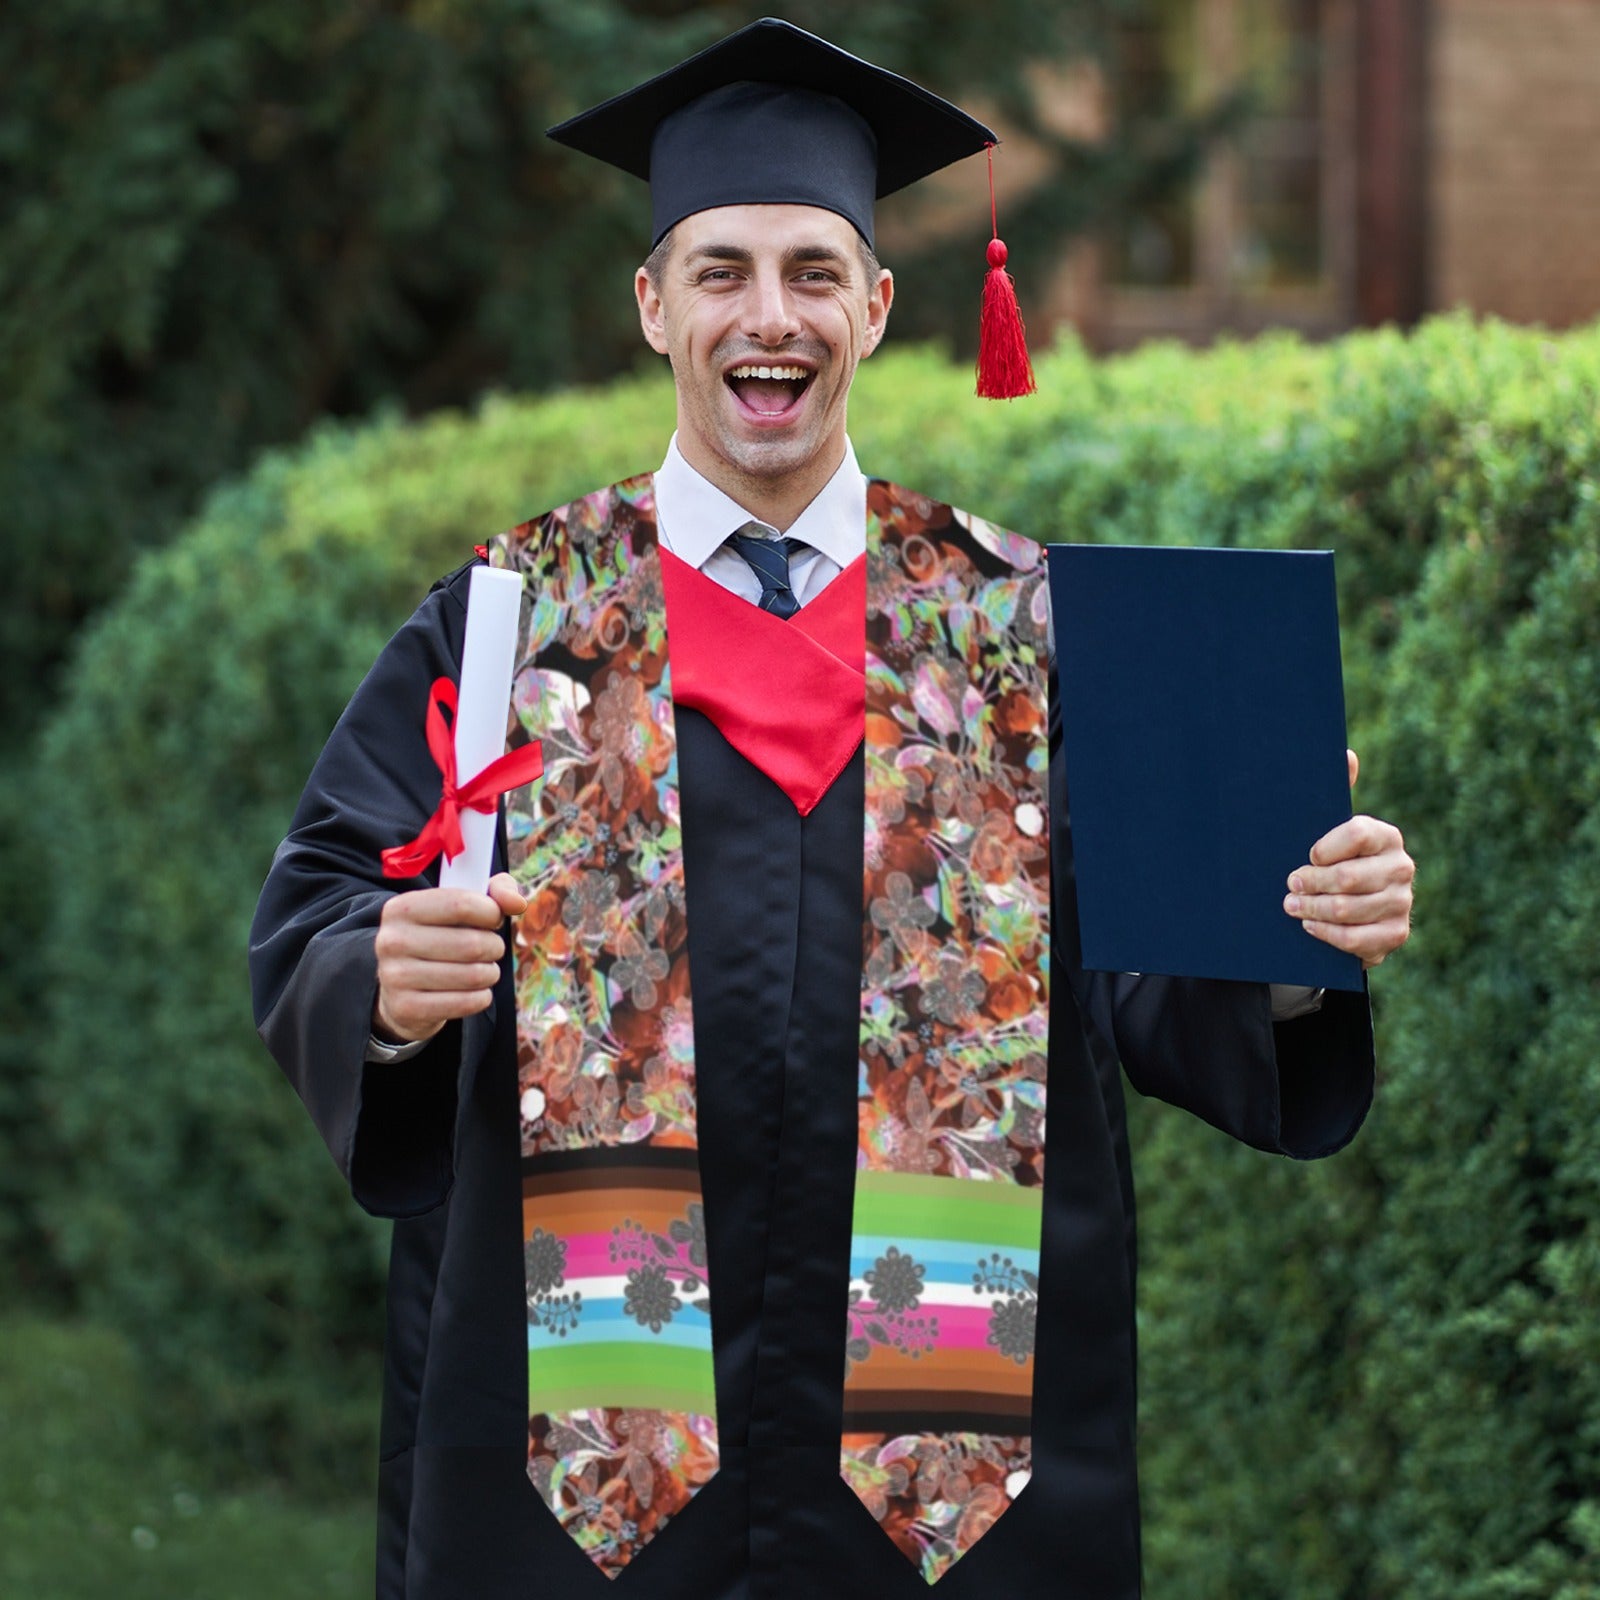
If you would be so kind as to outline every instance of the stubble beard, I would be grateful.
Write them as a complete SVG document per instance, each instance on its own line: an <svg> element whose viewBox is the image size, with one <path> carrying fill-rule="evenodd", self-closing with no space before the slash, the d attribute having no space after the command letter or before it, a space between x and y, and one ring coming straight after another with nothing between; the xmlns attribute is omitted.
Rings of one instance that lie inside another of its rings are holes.
<svg viewBox="0 0 1600 1600"><path fill-rule="evenodd" d="M770 437L741 435L733 416L716 410L720 404L738 405L735 396L702 395L700 432L707 445L740 477L765 485L804 473L828 443L828 433L816 410L819 387L827 385L833 374L836 359L825 343L803 339L776 351L730 341L716 347L712 355L712 369L718 373L740 364L775 365L794 359L809 364L813 371L804 400L804 414L795 433L788 430Z"/></svg>

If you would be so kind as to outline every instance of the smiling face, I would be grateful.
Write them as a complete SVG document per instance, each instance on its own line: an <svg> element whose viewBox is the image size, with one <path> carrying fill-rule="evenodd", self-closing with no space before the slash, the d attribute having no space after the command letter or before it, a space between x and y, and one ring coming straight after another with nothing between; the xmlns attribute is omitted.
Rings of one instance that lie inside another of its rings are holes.
<svg viewBox="0 0 1600 1600"><path fill-rule="evenodd" d="M657 283L643 267L635 277L641 324L650 347L669 357L676 378L678 446L688 463L748 509L783 529L814 497L843 460L848 394L858 361L878 346L894 291L888 271L870 271L860 237L844 218L815 206L766 204L723 207L692 214L674 228L671 249Z"/></svg>

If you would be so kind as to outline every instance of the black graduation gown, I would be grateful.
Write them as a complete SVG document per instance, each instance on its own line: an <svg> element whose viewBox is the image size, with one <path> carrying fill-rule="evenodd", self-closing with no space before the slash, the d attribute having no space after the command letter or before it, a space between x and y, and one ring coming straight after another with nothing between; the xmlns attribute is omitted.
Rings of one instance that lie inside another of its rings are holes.
<svg viewBox="0 0 1600 1600"><path fill-rule="evenodd" d="M376 977L372 934L390 885L379 875L379 850L413 836L436 802L439 782L422 735L426 690L436 675L458 676L468 567L441 582L384 651L328 740L263 890L250 948L258 1024L365 1209L394 1219L381 1455L377 1594L384 1600L595 1600L614 1592L538 1501L526 1475L526 1355L513 1004L507 965L492 1012L448 1029L408 1063L363 1064ZM697 712L679 710L677 726L722 1471L616 1582L643 1600L917 1600L928 1587L841 1481L838 1458L856 1115L864 767L861 752L806 819ZM1118 1058L1136 1085L1263 1149L1308 1158L1338 1149L1362 1122L1374 1083L1367 999L1330 991L1319 1014L1274 1027L1266 986L1089 974L1079 968L1064 779L1052 737L1054 988L1031 1484L1009 1512L937 1585L942 1600L1133 1600L1139 1589L1135 1400L1133 1200Z"/></svg>

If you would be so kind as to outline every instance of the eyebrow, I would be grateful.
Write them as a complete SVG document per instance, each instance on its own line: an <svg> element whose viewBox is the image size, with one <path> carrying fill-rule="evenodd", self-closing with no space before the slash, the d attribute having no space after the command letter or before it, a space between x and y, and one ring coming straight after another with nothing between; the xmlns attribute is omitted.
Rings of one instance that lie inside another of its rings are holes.
<svg viewBox="0 0 1600 1600"><path fill-rule="evenodd" d="M788 269L801 264L815 263L848 268L850 259L846 253L828 245L816 243L792 246L783 253L781 265ZM685 257L685 267L703 261L719 261L737 265L749 266L754 264L754 254L746 247L729 243L713 243L698 246Z"/></svg>

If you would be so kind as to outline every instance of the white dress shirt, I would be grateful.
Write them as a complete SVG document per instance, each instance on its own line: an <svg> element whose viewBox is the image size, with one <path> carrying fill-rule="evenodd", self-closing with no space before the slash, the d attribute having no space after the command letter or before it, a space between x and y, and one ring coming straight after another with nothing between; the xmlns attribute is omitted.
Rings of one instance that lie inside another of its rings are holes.
<svg viewBox="0 0 1600 1600"><path fill-rule="evenodd" d="M752 568L726 540L754 521L773 538L779 533L749 512L688 464L678 449L675 433L654 482L657 531L661 545L726 589L757 604L762 584ZM789 566L792 591L801 606L817 595L865 549L866 482L847 438L844 457L835 473L784 534L806 545L791 558ZM1319 1009L1323 991L1305 986L1270 985L1273 1020L1283 1022ZM405 1060L421 1048L421 1043L396 1045L372 1037L367 1053L368 1061L383 1062Z"/></svg>
<svg viewBox="0 0 1600 1600"><path fill-rule="evenodd" d="M727 537L755 521L774 538L779 533L754 516L688 464L678 449L675 433L654 482L659 543L728 590L756 603L761 593L760 579L736 549L726 543ZM844 457L835 473L783 535L802 541L807 548L796 553L789 562L791 587L799 605L811 600L865 549L866 483L847 438Z"/></svg>

